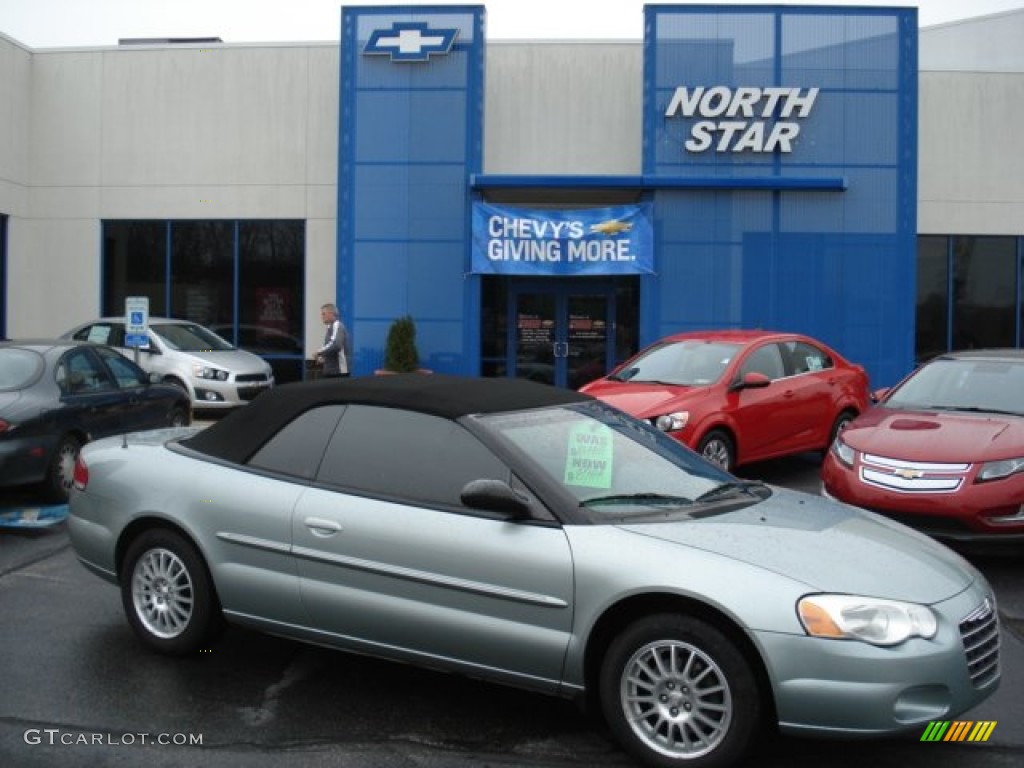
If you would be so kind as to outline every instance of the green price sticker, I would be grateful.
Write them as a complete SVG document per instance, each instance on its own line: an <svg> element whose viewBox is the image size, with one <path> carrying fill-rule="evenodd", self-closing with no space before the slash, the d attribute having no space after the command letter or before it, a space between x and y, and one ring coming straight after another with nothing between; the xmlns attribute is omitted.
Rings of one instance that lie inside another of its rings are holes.
<svg viewBox="0 0 1024 768"><path fill-rule="evenodd" d="M564 482L568 485L607 489L612 486L613 431L605 425L596 424L574 426L569 435Z"/></svg>

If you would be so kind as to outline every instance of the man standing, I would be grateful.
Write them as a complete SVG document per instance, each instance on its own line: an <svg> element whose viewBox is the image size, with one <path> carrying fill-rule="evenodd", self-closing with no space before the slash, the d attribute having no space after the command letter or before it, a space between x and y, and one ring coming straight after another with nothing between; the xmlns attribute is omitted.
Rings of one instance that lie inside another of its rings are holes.
<svg viewBox="0 0 1024 768"><path fill-rule="evenodd" d="M324 346L317 351L317 360L321 362L323 366L322 377L346 377L350 375L349 361L351 353L351 347L349 337L344 324L340 321L338 309L335 304L328 303L321 306L321 318L326 327Z"/></svg>

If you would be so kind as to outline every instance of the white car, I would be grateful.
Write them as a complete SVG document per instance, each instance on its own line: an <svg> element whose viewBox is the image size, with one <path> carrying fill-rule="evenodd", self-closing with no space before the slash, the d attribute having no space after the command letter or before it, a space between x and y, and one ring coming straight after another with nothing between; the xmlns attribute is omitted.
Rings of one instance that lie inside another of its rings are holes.
<svg viewBox="0 0 1024 768"><path fill-rule="evenodd" d="M164 381L178 386L187 392L195 409L231 409L245 404L275 384L271 365L258 356L240 349L202 325L186 320L150 316L148 323L148 344L139 348L137 363L146 371L158 374ZM125 345L125 317L105 317L78 326L65 333L61 337L102 343L116 348L127 357L134 360L136 356L135 348Z"/></svg>

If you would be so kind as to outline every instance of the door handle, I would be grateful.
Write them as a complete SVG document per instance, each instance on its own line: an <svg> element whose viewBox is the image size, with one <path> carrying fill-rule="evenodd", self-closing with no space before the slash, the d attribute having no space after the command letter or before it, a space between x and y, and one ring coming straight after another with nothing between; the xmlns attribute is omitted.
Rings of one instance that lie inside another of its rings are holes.
<svg viewBox="0 0 1024 768"><path fill-rule="evenodd" d="M568 357L569 351L569 346L568 342L553 342L553 356L556 358L564 358Z"/></svg>
<svg viewBox="0 0 1024 768"><path fill-rule="evenodd" d="M342 531L342 526L334 521L324 519L315 517L307 517L304 521L305 526L316 536L321 537L327 537L332 536Z"/></svg>

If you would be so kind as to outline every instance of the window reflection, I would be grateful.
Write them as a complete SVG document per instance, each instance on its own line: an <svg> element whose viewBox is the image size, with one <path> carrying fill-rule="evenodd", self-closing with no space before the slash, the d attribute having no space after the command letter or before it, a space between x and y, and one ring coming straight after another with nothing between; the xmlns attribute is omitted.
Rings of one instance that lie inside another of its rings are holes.
<svg viewBox="0 0 1024 768"><path fill-rule="evenodd" d="M991 347L1014 347L1016 342L1016 258L1014 237L954 237L952 259L953 279L953 349L965 349Z"/></svg>
<svg viewBox="0 0 1024 768"><path fill-rule="evenodd" d="M168 223L163 221L108 221L103 224L103 254L104 268L103 315L116 316L123 314L125 298L129 296L148 296L150 314L155 315L167 315L166 294L167 237Z"/></svg>
<svg viewBox="0 0 1024 768"><path fill-rule="evenodd" d="M171 313L173 317L188 320L208 326L232 323L234 316L234 227L231 222L219 221L172 222L171 230L172 246L171 275Z"/></svg>
<svg viewBox="0 0 1024 768"><path fill-rule="evenodd" d="M925 236L918 239L916 327L915 361L921 363L947 350L949 313L948 268L948 238L939 236Z"/></svg>
<svg viewBox="0 0 1024 768"><path fill-rule="evenodd" d="M262 220L258 221L109 221L103 223L103 314L115 316L123 315L126 296L148 296L151 316L172 316L202 324L233 343L268 359L279 383L302 379L304 372L303 288L305 280L305 228L302 220ZM238 302L236 307L236 274Z"/></svg>

